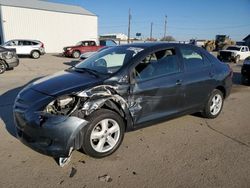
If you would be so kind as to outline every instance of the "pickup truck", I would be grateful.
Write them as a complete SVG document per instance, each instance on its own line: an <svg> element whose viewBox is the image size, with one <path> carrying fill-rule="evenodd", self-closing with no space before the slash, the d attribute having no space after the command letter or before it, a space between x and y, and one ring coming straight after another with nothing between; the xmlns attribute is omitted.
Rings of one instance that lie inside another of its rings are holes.
<svg viewBox="0 0 250 188"><path fill-rule="evenodd" d="M72 46L68 46L63 48L63 55L67 57L79 58L81 54L88 52L95 52L99 50L104 47L109 46L116 46L117 44L116 45L115 41L108 39L104 39L106 40L101 40L99 41L99 45L97 45L96 41L93 40L83 41L78 42L76 45Z"/></svg>
<svg viewBox="0 0 250 188"><path fill-rule="evenodd" d="M248 47L246 46L229 46L226 50L222 50L218 52L218 54L217 58L222 61L234 61L232 62L237 63L241 60L245 60L248 57L250 57L250 52Z"/></svg>

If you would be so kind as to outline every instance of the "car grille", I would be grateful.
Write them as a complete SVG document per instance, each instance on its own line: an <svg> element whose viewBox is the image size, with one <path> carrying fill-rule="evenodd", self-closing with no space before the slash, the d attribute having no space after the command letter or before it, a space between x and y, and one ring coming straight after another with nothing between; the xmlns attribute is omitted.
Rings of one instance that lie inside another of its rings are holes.
<svg viewBox="0 0 250 188"><path fill-rule="evenodd" d="M225 52L221 51L220 54L221 58L226 59L227 59L232 56L232 52Z"/></svg>

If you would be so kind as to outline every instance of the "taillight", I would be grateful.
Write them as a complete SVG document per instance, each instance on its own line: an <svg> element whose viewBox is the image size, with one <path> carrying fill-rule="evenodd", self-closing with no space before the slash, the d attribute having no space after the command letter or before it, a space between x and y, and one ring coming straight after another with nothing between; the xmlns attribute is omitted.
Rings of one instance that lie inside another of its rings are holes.
<svg viewBox="0 0 250 188"><path fill-rule="evenodd" d="M44 43L41 43L41 48L44 48Z"/></svg>

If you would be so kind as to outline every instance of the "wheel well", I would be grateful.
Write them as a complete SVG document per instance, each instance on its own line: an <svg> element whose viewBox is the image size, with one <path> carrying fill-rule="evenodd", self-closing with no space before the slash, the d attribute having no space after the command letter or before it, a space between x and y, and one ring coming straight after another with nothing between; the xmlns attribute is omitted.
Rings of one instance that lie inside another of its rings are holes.
<svg viewBox="0 0 250 188"><path fill-rule="evenodd" d="M223 97L225 98L226 96L226 91L224 87L223 86L219 86L215 88L219 90L223 93Z"/></svg>
<svg viewBox="0 0 250 188"><path fill-rule="evenodd" d="M81 54L80 50L76 49L77 50L73 50L73 54L75 52L79 52Z"/></svg>
<svg viewBox="0 0 250 188"><path fill-rule="evenodd" d="M37 52L41 55L41 52L38 50L32 50L30 54L31 54L36 51Z"/></svg>
<svg viewBox="0 0 250 188"><path fill-rule="evenodd" d="M1 63L2 61L3 63L6 67L6 68L10 68L9 67L5 60L1 59L0 58Z"/></svg>
<svg viewBox="0 0 250 188"><path fill-rule="evenodd" d="M127 121L126 114L122 108L121 108L119 104L112 100L107 100L101 108L106 109L113 111L117 113L121 116L124 121L125 125L125 131L127 128Z"/></svg>

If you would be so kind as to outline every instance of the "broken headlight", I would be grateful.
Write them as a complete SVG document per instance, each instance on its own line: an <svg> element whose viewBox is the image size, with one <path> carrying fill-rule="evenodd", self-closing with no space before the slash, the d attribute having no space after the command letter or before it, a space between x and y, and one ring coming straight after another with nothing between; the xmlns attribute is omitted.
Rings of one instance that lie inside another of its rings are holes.
<svg viewBox="0 0 250 188"><path fill-rule="evenodd" d="M57 115L69 115L75 107L77 102L77 100L75 96L62 96L51 102L47 105L44 111L47 113Z"/></svg>
<svg viewBox="0 0 250 188"><path fill-rule="evenodd" d="M0 58L6 59L10 59L14 57L14 53L9 51L1 53Z"/></svg>

